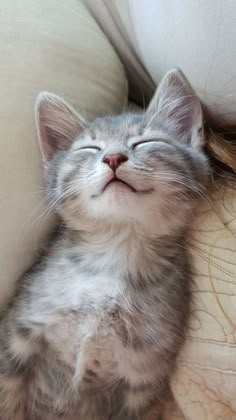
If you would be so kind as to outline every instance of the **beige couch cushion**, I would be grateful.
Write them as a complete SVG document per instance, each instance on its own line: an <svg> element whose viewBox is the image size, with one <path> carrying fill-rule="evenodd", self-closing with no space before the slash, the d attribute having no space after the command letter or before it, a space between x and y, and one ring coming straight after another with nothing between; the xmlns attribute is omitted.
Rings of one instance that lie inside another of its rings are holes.
<svg viewBox="0 0 236 420"><path fill-rule="evenodd" d="M223 419L232 420L236 419L236 279L236 192L229 189L222 189L214 193L213 204L205 203L199 211L196 219L192 238L190 242L195 264L195 282L194 286L192 318L187 341L179 360L177 373L173 380L172 389L177 403L182 412L182 418L192 420L210 420ZM168 413L165 420L177 420L176 416Z"/></svg>
<svg viewBox="0 0 236 420"><path fill-rule="evenodd" d="M41 160L35 134L33 108L36 96L40 90L49 90L62 96L73 105L90 115L121 111L127 99L127 84L122 66L116 54L103 33L83 5L77 0L58 1L54 0L21 0L9 1L5 0L1 8L0 27L1 27L0 100L0 140L1 144L0 167L0 189L1 193L0 216L1 220L0 229L1 242L0 247L0 305L5 302L17 277L30 263L41 240L48 231L50 223L43 202Z"/></svg>
<svg viewBox="0 0 236 420"><path fill-rule="evenodd" d="M134 81L131 73L132 88L136 90L134 97L142 92L144 97L148 100L152 86L147 77L148 73L157 85L165 73L173 67L180 67L191 83L218 123L226 122L236 124L236 79L235 75L236 61L236 6L234 1L210 0L179 1L155 0L84 0L91 8L102 26L107 32L125 61L128 70L134 67L135 77ZM127 52L123 46L125 37ZM143 71L143 65L146 70L146 75Z"/></svg>
<svg viewBox="0 0 236 420"><path fill-rule="evenodd" d="M210 0L196 0L192 1L186 0L179 1L153 0L128 0L129 7L138 50L143 63L157 85L163 75L172 67L180 67L190 81L196 91L208 108L218 123L236 123L236 79L235 75L236 61L236 5L234 1Z"/></svg>

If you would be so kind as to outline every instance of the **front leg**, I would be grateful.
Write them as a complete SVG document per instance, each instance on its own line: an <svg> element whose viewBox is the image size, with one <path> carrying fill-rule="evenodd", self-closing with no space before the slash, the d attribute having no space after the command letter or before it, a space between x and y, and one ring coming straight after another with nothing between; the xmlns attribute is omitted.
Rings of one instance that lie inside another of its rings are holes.
<svg viewBox="0 0 236 420"><path fill-rule="evenodd" d="M0 420L25 420L26 398L27 385L33 360L33 347L26 333L27 330L21 326L17 325L13 310L11 308L3 317L0 322Z"/></svg>
<svg viewBox="0 0 236 420"><path fill-rule="evenodd" d="M25 404L26 400L25 385L22 380L19 376L11 377L6 374L4 375L0 375L0 406L1 420L25 420Z"/></svg>
<svg viewBox="0 0 236 420"><path fill-rule="evenodd" d="M161 414L163 410L163 404L164 394L163 390L154 383L149 383L145 384L140 384L135 386L127 385L124 395L124 408L121 412L117 419L118 420L161 420ZM126 417L124 417L124 411L126 411Z"/></svg>

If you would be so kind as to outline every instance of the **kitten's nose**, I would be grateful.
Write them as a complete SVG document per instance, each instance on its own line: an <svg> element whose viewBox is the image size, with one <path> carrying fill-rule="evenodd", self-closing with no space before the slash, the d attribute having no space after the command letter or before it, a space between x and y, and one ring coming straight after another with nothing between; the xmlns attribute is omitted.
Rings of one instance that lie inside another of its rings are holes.
<svg viewBox="0 0 236 420"><path fill-rule="evenodd" d="M128 160L128 158L126 155L119 153L115 153L117 154L108 154L104 156L103 161L105 163L109 165L111 169L115 172L115 171L120 165L122 163Z"/></svg>

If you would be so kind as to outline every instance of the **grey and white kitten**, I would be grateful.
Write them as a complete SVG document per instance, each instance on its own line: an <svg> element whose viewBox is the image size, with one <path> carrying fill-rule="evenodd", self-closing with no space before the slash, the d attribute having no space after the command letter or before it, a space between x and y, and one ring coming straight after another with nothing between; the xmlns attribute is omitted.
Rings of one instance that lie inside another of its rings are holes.
<svg viewBox="0 0 236 420"><path fill-rule="evenodd" d="M51 205L63 220L64 227L46 250L45 254L24 276L19 283L14 298L0 320L0 420L66 420L157 419L158 405L165 396L165 388L174 366L176 357L183 340L188 318L190 297L191 265L185 243L187 229L191 220L191 214L207 182L209 170L207 160L203 152L204 136L201 105L182 73L173 69L164 78L147 111L141 114L125 114L100 118L89 124L59 97L48 93L39 94L36 106L36 116L39 139L45 166L45 176Z"/></svg>

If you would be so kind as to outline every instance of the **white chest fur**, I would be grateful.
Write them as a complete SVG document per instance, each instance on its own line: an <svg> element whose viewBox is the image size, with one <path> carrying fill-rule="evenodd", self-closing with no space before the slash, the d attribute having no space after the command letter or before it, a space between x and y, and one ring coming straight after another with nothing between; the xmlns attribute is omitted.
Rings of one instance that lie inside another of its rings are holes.
<svg viewBox="0 0 236 420"><path fill-rule="evenodd" d="M114 377L120 377L121 360L125 357L126 350L127 333L124 320L120 316L118 302L122 297L123 289L121 281L118 278L96 275L92 279L87 276L71 279L70 287L68 291L64 296L64 304L61 308L57 308L53 315L53 320L46 330L46 339L57 353L59 358L73 369L74 373L74 379L78 382L82 380L86 374L86 371L96 371L100 378L105 380Z"/></svg>

